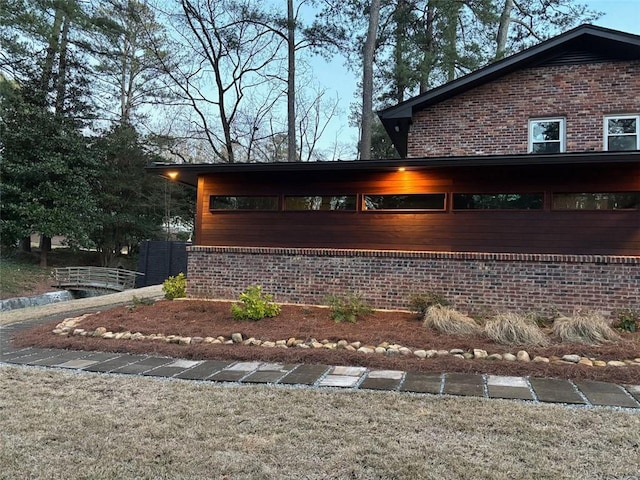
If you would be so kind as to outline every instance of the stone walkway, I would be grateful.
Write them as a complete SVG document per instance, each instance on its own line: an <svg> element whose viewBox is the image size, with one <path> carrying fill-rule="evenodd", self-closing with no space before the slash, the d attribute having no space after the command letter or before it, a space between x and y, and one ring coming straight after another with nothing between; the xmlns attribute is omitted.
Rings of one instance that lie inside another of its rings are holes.
<svg viewBox="0 0 640 480"><path fill-rule="evenodd" d="M14 349L8 340L18 331L55 318L54 316L7 324L0 326L0 364L24 365L104 373L133 375L213 382L234 382L242 384L295 385L311 387L325 387L481 397L592 406L604 406L640 409L640 385L621 385L586 380L572 381L563 379L519 377L454 373L439 374L370 369L362 367L209 360L197 361L149 355L30 348Z"/></svg>

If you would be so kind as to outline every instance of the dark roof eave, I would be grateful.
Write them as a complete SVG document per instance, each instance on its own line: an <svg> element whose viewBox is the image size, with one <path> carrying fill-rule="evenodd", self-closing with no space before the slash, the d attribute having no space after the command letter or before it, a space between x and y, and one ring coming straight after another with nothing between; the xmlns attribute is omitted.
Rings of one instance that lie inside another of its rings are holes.
<svg viewBox="0 0 640 480"><path fill-rule="evenodd" d="M587 152L537 155L529 154L485 156L385 159L378 160L302 162L288 163L284 162L274 163L200 164L155 164L146 168L148 173L156 174L169 178L170 171L178 173L175 181L188 185L197 186L198 176L209 174L244 173L277 173L300 172L379 171L392 170L403 167L408 169L472 167L511 166L591 164L628 163L640 162L640 150L631 152Z"/></svg>

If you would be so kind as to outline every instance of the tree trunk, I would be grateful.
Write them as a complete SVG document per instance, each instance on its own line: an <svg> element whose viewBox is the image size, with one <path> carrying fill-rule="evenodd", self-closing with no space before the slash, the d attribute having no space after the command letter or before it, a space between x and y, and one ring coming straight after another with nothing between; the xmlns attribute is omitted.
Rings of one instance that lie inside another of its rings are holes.
<svg viewBox="0 0 640 480"><path fill-rule="evenodd" d="M46 236L41 234L40 243L40 267L47 267L48 261L48 254L51 250L51 237Z"/></svg>
<svg viewBox="0 0 640 480"><path fill-rule="evenodd" d="M505 0L505 2L499 23L498 31L496 39L496 49L495 60L498 60L504 57L508 35L509 27L511 19L511 15L514 5L514 0Z"/></svg>
<svg viewBox="0 0 640 480"><path fill-rule="evenodd" d="M55 112L61 116L64 112L64 104L66 92L66 81L68 36L70 25L70 21L68 16L65 16L64 22L61 34L60 50L59 55L59 66L56 78L56 89Z"/></svg>
<svg viewBox="0 0 640 480"><path fill-rule="evenodd" d="M360 159L365 160L370 159L371 155L373 102L373 64L379 20L380 8L380 0L372 0L370 5L369 26L363 52L363 95L360 144Z"/></svg>
<svg viewBox="0 0 640 480"><path fill-rule="evenodd" d="M295 101L296 97L295 88L295 21L293 4L293 0L287 0L287 26L288 32L287 41L288 53L287 104L288 126L288 147L287 158L288 162L294 162L298 160L298 156L296 150L296 122Z"/></svg>
<svg viewBox="0 0 640 480"><path fill-rule="evenodd" d="M425 23L425 42L424 49L420 66L419 94L426 93L430 86L429 79L433 64L433 59L435 58L434 45L434 21L435 15L433 3L429 1L426 14Z"/></svg>
<svg viewBox="0 0 640 480"><path fill-rule="evenodd" d="M27 252L31 252L31 238L30 236L26 236L21 239L19 244L20 250L20 251Z"/></svg>
<svg viewBox="0 0 640 480"><path fill-rule="evenodd" d="M53 67L56 55L59 51L59 40L64 14L61 3L60 1L55 1L55 14L54 21L49 39L45 61L43 67L41 79L41 87L42 93L45 97L42 99L45 104L46 93L49 91L51 79L53 76Z"/></svg>

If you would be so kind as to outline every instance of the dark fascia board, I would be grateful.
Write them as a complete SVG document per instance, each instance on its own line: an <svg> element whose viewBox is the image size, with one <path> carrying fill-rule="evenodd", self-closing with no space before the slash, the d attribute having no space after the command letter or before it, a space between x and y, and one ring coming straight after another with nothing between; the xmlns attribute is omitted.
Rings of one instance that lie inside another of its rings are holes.
<svg viewBox="0 0 640 480"><path fill-rule="evenodd" d="M640 150L631 152L592 152L534 155L528 154L488 156L446 157L391 159L351 161L339 161L259 163L243 163L227 164L223 163L205 164L170 164L156 163L146 168L148 173L156 174L186 185L197 186L198 178L203 175L215 175L231 173L252 173L277 174L293 172L307 173L353 171L391 171L403 168L408 170L417 169L472 167L553 165L624 163L640 163Z"/></svg>
<svg viewBox="0 0 640 480"><path fill-rule="evenodd" d="M460 78L393 106L377 112L380 119L401 156L407 156L407 146L408 127L414 114L419 110L438 103L459 94L518 70L538 64L555 57L575 45L593 51L605 54L611 58L632 59L640 59L640 36L596 26L585 24L498 61Z"/></svg>

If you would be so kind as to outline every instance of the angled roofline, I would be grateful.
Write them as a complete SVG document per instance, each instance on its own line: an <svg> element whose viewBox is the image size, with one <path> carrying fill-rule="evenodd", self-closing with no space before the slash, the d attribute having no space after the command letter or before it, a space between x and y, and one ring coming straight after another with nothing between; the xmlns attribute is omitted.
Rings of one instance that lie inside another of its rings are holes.
<svg viewBox="0 0 640 480"><path fill-rule="evenodd" d="M417 112L431 105L436 104L464 92L518 70L541 63L560 54L576 41L590 39L607 46L606 52L611 58L640 59L640 36L628 33L588 24L584 24L508 57L502 59L473 72L395 105L377 112L379 117L396 148L402 157L407 156L407 139L412 117ZM598 45L592 43L585 46L598 51ZM616 45L615 50L609 47Z"/></svg>
<svg viewBox="0 0 640 480"><path fill-rule="evenodd" d="M434 157L419 158L337 161L257 163L232 163L186 164L154 163L146 168L147 173L156 174L185 185L196 187L198 183L198 178L204 175L211 175L247 173L278 174L296 172L312 176L320 172L339 172L352 171L356 172L393 171L403 167L408 170L416 169L511 166L557 165L609 164L622 163L640 163L640 151L622 151L620 152L588 152L549 154L524 154L480 156Z"/></svg>

